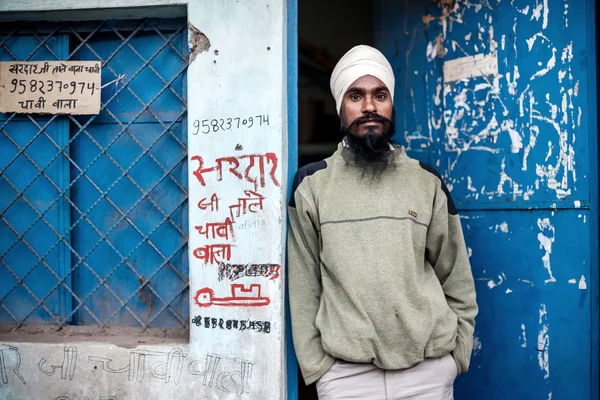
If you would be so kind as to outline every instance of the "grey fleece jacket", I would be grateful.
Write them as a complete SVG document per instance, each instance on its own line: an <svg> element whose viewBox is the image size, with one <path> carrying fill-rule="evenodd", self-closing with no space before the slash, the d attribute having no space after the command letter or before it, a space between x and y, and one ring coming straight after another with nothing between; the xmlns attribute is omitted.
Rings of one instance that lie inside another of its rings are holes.
<svg viewBox="0 0 600 400"><path fill-rule="evenodd" d="M372 363L385 370L399 370L411 367L426 359L452 354L460 373L467 372L473 343L474 321L477 311L474 283L459 218L449 193L437 172L432 168L408 157L401 146L394 146L392 162L378 181L362 179L358 168L342 159L342 144L329 159L305 166L297 172L289 208L290 228L288 243L290 304L294 345L306 385L314 382L327 372L336 359L360 363Z"/></svg>

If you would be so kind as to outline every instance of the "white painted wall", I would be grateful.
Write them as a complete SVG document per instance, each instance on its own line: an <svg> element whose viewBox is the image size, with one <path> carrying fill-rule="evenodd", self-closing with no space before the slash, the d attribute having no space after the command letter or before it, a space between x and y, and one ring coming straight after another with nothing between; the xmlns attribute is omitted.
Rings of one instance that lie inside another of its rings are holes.
<svg viewBox="0 0 600 400"><path fill-rule="evenodd" d="M43 336L15 341L0 340L0 398L8 400L129 400L198 399L282 399L286 397L284 330L284 273L285 201L287 168L286 89L286 16L285 1L275 0L235 1L203 0L188 2L188 16L191 36L198 38L201 31L210 42L210 48L196 55L188 70L188 122L190 241L190 310L191 318L190 343L138 344L126 347L65 337L60 344L46 342ZM135 7L183 4L187 1L167 0L102 0L91 3L76 1L0 0L0 13L49 10L68 11L95 8L129 7L128 13L135 13ZM229 258L217 253L212 260L200 260L202 247L215 244L232 246ZM215 292L212 305L199 306L195 301L197 291L208 287ZM202 235L195 227L213 223L228 222L232 220L228 229ZM219 210L200 209L198 203L214 194L218 196ZM231 265L229 277L219 279L220 261ZM253 264L270 264L257 277ZM260 297L247 291L251 284L260 286ZM231 300L233 285L243 285L237 297ZM261 196L262 207L255 201L244 202L239 199ZM201 125L205 119L210 128L208 133ZM246 271L239 277L233 276L241 270Z"/></svg>
<svg viewBox="0 0 600 400"><path fill-rule="evenodd" d="M191 324L191 353L198 354L213 352L253 362L254 385L251 398L264 399L283 398L285 393L284 362L283 270L265 277L245 277L235 280L218 278L220 262L233 265L258 264L283 265L284 248L286 167L287 161L285 133L286 108L285 23L286 13L283 0L257 0L250 2L224 2L220 0L204 0L189 7L189 21L204 33L211 43L210 49L198 55L188 69L189 127L188 153L190 169L199 174L204 183L190 173L190 229L203 224L234 219L233 230L234 238L207 238L194 231L190 235L190 292L193 298L197 291L207 287L213 290L215 298L231 297L233 284L259 285L261 299L236 301L269 305L248 305L199 307L193 300L190 312L192 320L197 317L203 319ZM215 260L201 260L193 254L211 243L232 245L230 257L217 256ZM270 331L227 329L233 321L265 321L270 324ZM218 198L218 210L201 210L197 205L203 198L209 201L214 193ZM262 209L254 199L244 213L244 199L262 197ZM230 158L221 164L222 168L200 174L200 169L219 168L218 158ZM212 318L223 318L222 328L213 326ZM203 128L203 121L208 121L209 129ZM237 300L223 300L230 305ZM208 329L206 317L211 319Z"/></svg>

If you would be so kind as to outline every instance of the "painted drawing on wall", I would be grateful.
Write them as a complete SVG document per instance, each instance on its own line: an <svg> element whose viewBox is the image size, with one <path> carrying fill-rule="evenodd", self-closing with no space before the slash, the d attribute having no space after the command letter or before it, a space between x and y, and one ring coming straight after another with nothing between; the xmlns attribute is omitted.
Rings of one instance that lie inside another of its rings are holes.
<svg viewBox="0 0 600 400"><path fill-rule="evenodd" d="M261 284L251 284L249 288L245 288L245 285L241 284L231 284L231 297L215 297L212 289L208 288L204 288L197 291L194 299L196 304L201 307L218 306L243 306L250 307L267 306L270 302L270 298L261 295Z"/></svg>
<svg viewBox="0 0 600 400"><path fill-rule="evenodd" d="M99 365L103 371L114 374L127 373L129 381L133 381L142 382L149 371L154 378L162 380L166 383L172 383L178 386L184 360L188 356L179 348L174 348L168 352L139 349L131 350L129 354L129 363L119 368L112 365L113 360L109 358L96 356L89 356L88 361Z"/></svg>
<svg viewBox="0 0 600 400"><path fill-rule="evenodd" d="M21 359L21 355L18 348L13 346L2 344L4 345L0 345L0 376L4 385L9 384L9 376L11 375L11 371L20 381L24 386L26 382L19 370L22 361Z"/></svg>
<svg viewBox="0 0 600 400"><path fill-rule="evenodd" d="M204 174L211 172L216 172L218 181L223 181L223 171L225 171L242 181L253 183L255 191L259 187L264 188L267 183L267 173L269 179L275 186L279 187L280 185L276 177L276 173L279 161L276 153L268 153L264 154L250 154L246 155L216 158L212 167L205 168L205 159L199 155L195 155L191 157L191 161L198 161L198 168L192 172L202 186L206 186ZM258 173L253 171L255 167L258 168Z"/></svg>
<svg viewBox="0 0 600 400"><path fill-rule="evenodd" d="M77 362L77 347L73 345L66 345L63 350L63 359L61 365L54 365L46 366L47 362L45 358L41 358L38 365L39 370L43 373L49 376L53 376L57 370L60 370L60 376L63 380L67 379L72 380L74 376Z"/></svg>
<svg viewBox="0 0 600 400"><path fill-rule="evenodd" d="M246 394L250 393L250 385L252 377L254 365L256 363L246 360L241 360L220 355L214 354L207 354L205 362L197 361L190 363L189 368L189 372L193 375L202 376L202 385L210 388L215 387L222 392L229 393Z"/></svg>

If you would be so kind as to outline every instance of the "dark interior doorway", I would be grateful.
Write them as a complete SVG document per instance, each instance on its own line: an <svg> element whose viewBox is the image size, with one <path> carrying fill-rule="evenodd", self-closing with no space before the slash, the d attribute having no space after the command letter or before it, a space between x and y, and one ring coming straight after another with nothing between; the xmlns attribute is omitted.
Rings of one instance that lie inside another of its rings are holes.
<svg viewBox="0 0 600 400"><path fill-rule="evenodd" d="M352 47L359 44L374 45L374 2L357 0L300 0L298 6L299 98L298 167L329 157L335 150L341 138L339 131L340 122L335 109L335 103L330 91L329 81L333 68L341 56ZM299 400L317 400L315 385L306 386L299 370Z"/></svg>
<svg viewBox="0 0 600 400"><path fill-rule="evenodd" d="M339 119L336 113L334 100L330 92L329 81L333 68L341 56L352 47L359 44L374 45L374 2L357 0L301 0L298 5L299 55L299 167L311 162L321 160L329 156L335 149L341 138L339 134Z"/></svg>

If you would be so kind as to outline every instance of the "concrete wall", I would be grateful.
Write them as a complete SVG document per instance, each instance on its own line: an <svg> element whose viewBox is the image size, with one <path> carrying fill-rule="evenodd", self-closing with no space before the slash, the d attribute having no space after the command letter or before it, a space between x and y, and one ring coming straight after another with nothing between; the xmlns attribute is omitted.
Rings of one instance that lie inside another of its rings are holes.
<svg viewBox="0 0 600 400"><path fill-rule="evenodd" d="M246 360L255 378L252 398L275 399L283 395L285 388L282 372L284 364L283 271L281 267L284 262L285 197L287 154L286 130L285 71L285 9L281 3L273 0L233 3L216 0L204 0L188 10L193 44L210 40L210 48L196 56L188 70L189 121L190 209L190 229L208 223L231 223L231 232L217 235L192 232L189 243L192 304L191 351L195 354L217 351L221 354ZM204 225L203 233L211 228Z"/></svg>
<svg viewBox="0 0 600 400"><path fill-rule="evenodd" d="M87 400L219 399L232 398L275 399L286 397L284 336L284 278L285 196L287 171L286 112L286 2L274 0L257 0L250 2L203 0L188 3L188 14L191 55L188 73L188 133L190 260L190 343L176 343L167 339L139 339L135 336L108 338L51 337L39 335L0 337L0 399ZM136 7L185 5L185 1L95 1L94 7L107 10L101 15L98 10L80 11L92 3L65 1L24 1L0 2L0 15L19 17L21 12L56 11L78 19L91 15L109 18L120 15L135 16ZM145 17L149 10L139 9Z"/></svg>

